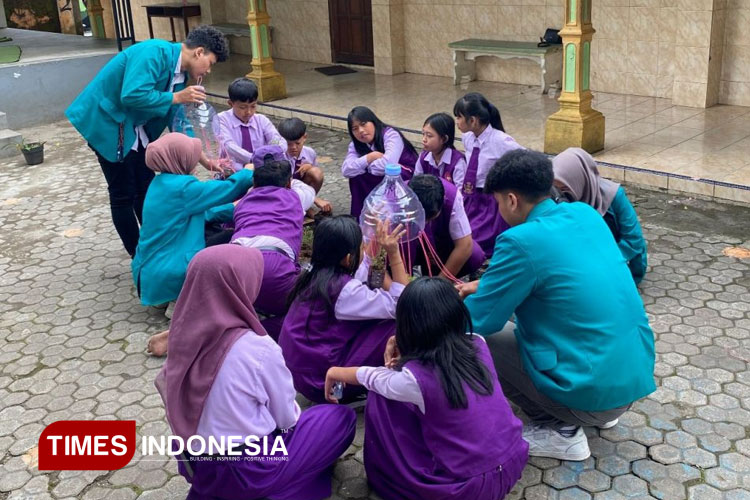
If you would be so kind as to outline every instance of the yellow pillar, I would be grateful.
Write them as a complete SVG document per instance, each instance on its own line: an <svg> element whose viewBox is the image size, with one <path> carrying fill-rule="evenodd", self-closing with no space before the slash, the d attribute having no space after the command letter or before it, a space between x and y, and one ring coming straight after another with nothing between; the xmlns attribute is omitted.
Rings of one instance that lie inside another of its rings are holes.
<svg viewBox="0 0 750 500"><path fill-rule="evenodd" d="M266 0L248 0L249 8L247 19L249 25L252 51L251 71L246 76L256 82L259 90L259 101L266 102L281 99L286 97L285 77L274 69L274 64L271 54L271 48L269 28L270 17L266 9Z"/></svg>
<svg viewBox="0 0 750 500"><path fill-rule="evenodd" d="M594 32L591 22L591 0L566 0L565 24L560 33L563 43L563 55L564 61L561 94L559 100L560 110L549 117L546 123L544 152L552 154L558 153L569 147L580 147L591 153L601 150L604 146L605 128L605 120L603 115L591 107L592 96L589 86L591 42Z"/></svg>
<svg viewBox="0 0 750 500"><path fill-rule="evenodd" d="M104 23L103 10L104 10L99 0L89 0L88 5L88 11L92 32L92 36L95 38L106 38Z"/></svg>

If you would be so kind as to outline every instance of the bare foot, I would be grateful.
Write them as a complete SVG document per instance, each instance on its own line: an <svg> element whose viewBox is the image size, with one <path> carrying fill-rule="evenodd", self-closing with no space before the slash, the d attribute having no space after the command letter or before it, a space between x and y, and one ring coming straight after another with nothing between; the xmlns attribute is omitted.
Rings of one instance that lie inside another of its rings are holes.
<svg viewBox="0 0 750 500"><path fill-rule="evenodd" d="M169 329L161 332L150 337L147 346L147 352L152 355L158 357L166 355L168 347L168 339Z"/></svg>

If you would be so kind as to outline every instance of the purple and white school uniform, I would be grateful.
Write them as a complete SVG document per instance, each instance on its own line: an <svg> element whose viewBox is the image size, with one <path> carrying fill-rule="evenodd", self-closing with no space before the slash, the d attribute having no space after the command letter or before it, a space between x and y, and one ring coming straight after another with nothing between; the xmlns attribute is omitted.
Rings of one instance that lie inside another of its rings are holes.
<svg viewBox="0 0 750 500"><path fill-rule="evenodd" d="M484 131L477 137L471 132L463 133L462 140L468 160L466 172L462 186L462 193L464 197L464 205L472 228L473 236L485 253L487 259L491 258L494 251L495 239L499 234L509 227L500 214L497 203L492 193L482 193L486 177L489 171L499 158L509 151L523 148L511 136L488 125Z"/></svg>
<svg viewBox="0 0 750 500"><path fill-rule="evenodd" d="M298 180L292 180L291 189L273 186L268 186L253 188L236 206L234 212L235 231L232 237L232 243L260 250L263 257L264 267L262 284L254 306L259 313L269 317L261 322L272 338L278 339L283 316L286 312L286 300L299 274L300 268L298 261L301 245L305 212L312 206L315 198L315 192L313 188Z"/></svg>
<svg viewBox="0 0 750 500"><path fill-rule="evenodd" d="M384 156L368 165L366 156L360 156L352 141L349 145L347 155L342 165L342 175L349 179L349 185L351 196L351 215L359 218L365 199L370 193L383 179L386 164L400 164L403 168L401 174L402 178L407 181L412 177L417 157L411 150L405 147L404 141L396 130L387 126L384 130ZM374 151L374 144L370 144L369 148Z"/></svg>
<svg viewBox="0 0 750 500"><path fill-rule="evenodd" d="M466 161L463 153L453 148L447 148L443 153L440 160L440 164L437 166L432 152L423 151L420 155L418 160L415 166L414 175L429 174L448 181L457 186L462 186L466 170Z"/></svg>
<svg viewBox="0 0 750 500"><path fill-rule="evenodd" d="M288 162L289 161L292 168L292 178L294 179L301 180L301 177L298 173L300 166L306 164L317 166L317 155L314 149L304 145L298 157L293 157L289 154L285 152L285 156Z"/></svg>
<svg viewBox="0 0 750 500"><path fill-rule="evenodd" d="M331 467L353 441L357 416L349 407L334 405L321 405L302 412L295 400L296 392L280 348L270 337L249 331L235 342L227 353L212 384L201 414L196 434L207 440L212 437L218 440L232 436L269 436L269 449L277 435L281 435L287 449L288 460L206 461L191 461L192 476L187 470L183 462L179 462L180 471L192 485L187 499L229 499L262 498L312 500L322 499L331 495Z"/></svg>
<svg viewBox="0 0 750 500"><path fill-rule="evenodd" d="M236 170L241 170L245 164L253 162L253 153L257 148L271 144L277 144L286 151L286 142L273 124L266 116L256 113L245 124L236 116L231 108L218 114L216 118L219 122L220 137L216 138L220 141L220 154L222 158L229 158L232 162L232 167Z"/></svg>
<svg viewBox="0 0 750 500"><path fill-rule="evenodd" d="M382 289L371 290L365 283L369 268L369 262L366 257L354 276L340 275L331 284L330 298L335 307L331 315L323 301L303 301L297 298L291 306L284 320L279 341L287 364L293 376L295 389L313 402L325 402L324 387L326 371L332 366L382 365L385 348L388 338L395 334L395 313L397 300L404 288L400 283L392 283L389 292ZM345 387L343 401L350 400L364 392L362 387Z"/></svg>
<svg viewBox="0 0 750 500"><path fill-rule="evenodd" d="M415 360L407 362L400 372L383 367L359 367L356 379L370 391L365 411L364 462L368 481L377 494L386 500L425 500L455 498L478 500L495 500L503 498L520 478L528 457L528 445L522 438L522 424L513 414L500 386L489 350L481 337L473 336L480 360L487 368L494 383L492 395L479 395L463 382L468 402L467 408L451 408L435 369Z"/></svg>
<svg viewBox="0 0 750 500"><path fill-rule="evenodd" d="M447 180L441 179L445 191L443 206L438 217L431 221L426 222L424 232L437 253L439 258L443 264L447 261L455 246L454 241L472 234L472 229L465 211L463 198L458 188ZM464 276L478 270L486 259L484 252L476 241L472 240L472 253L456 277ZM423 275L429 275L424 252L418 241L414 240L409 246L411 253L407 258L410 263L421 265ZM431 274L435 276L439 274L440 270L436 265L431 263Z"/></svg>

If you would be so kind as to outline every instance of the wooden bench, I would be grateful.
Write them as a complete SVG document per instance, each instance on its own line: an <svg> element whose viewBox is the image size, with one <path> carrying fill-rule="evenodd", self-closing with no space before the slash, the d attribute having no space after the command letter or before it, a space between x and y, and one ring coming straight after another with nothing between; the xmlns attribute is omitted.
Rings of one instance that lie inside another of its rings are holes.
<svg viewBox="0 0 750 500"><path fill-rule="evenodd" d="M449 43L449 48L453 49L454 73L454 85L475 80L476 76L475 61L477 57L491 56L503 59L519 58L532 60L540 65L541 71L541 88L543 94L547 92L552 84L561 80L562 70L562 45L552 45L545 47L538 47L536 42L525 42L471 39L468 39Z"/></svg>

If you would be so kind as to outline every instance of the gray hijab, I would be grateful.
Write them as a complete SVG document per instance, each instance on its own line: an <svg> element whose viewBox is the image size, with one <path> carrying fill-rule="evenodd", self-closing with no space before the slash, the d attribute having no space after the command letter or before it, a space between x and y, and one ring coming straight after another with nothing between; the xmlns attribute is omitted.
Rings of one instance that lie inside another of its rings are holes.
<svg viewBox="0 0 750 500"><path fill-rule="evenodd" d="M589 153L580 148L568 148L553 159L554 176L564 194L572 198L576 201L580 201L590 205L602 215L606 213L612 202L620 185L607 179L602 178L599 173L594 159Z"/></svg>

